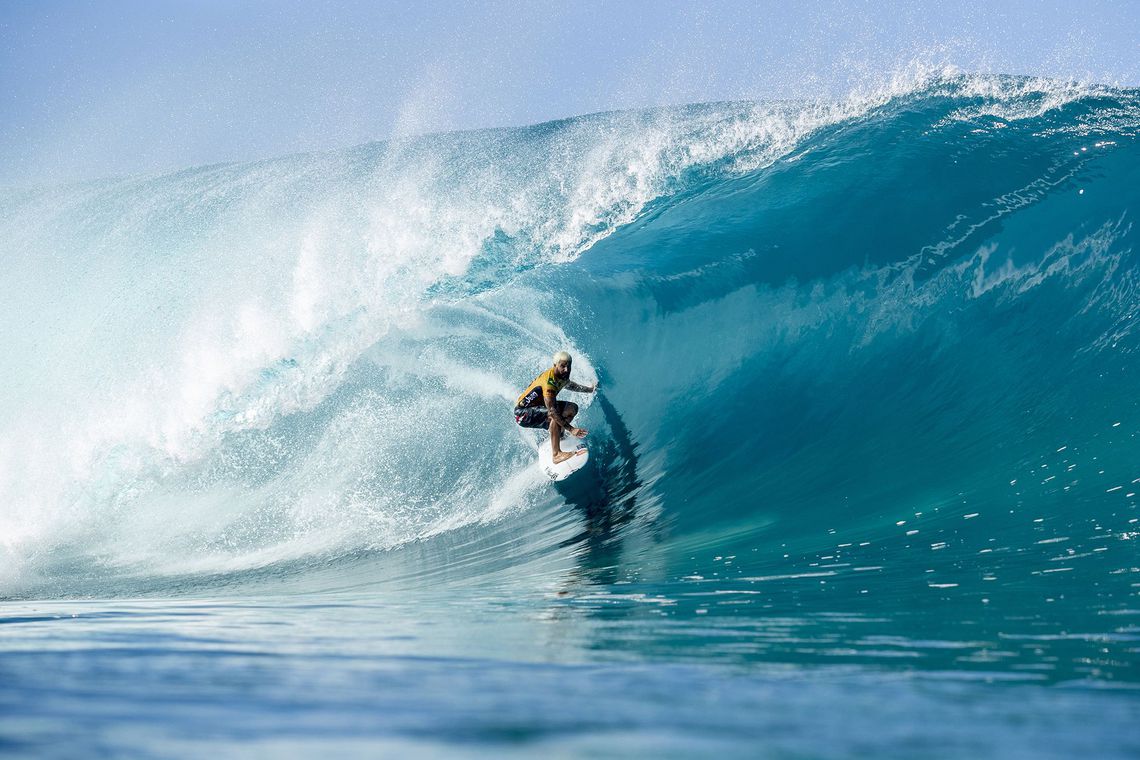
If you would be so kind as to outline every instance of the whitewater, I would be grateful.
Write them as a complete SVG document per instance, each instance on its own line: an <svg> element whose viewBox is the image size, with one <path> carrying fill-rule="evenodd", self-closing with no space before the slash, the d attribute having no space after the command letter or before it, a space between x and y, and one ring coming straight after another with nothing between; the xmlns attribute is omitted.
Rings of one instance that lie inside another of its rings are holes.
<svg viewBox="0 0 1140 760"><path fill-rule="evenodd" d="M404 137L343 150L59 186L0 189L0 355L0 751L48 756L196 756L209 749L273 755L416 753L887 757L1134 757L1140 750L1140 510L1140 352L1140 271L1133 220L1140 202L1140 91L1105 85L912 67L883 83L832 100L710 103L586 115L532 126ZM512 401L560 348L574 354L574 381L600 384L596 396L563 394L581 405L592 461L565 484L551 485L536 465L537 438L513 425Z"/></svg>

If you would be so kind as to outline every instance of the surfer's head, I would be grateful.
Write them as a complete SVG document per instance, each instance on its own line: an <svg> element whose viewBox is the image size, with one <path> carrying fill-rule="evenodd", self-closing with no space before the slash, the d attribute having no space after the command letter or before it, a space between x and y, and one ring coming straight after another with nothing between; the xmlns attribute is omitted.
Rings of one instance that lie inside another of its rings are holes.
<svg viewBox="0 0 1140 760"><path fill-rule="evenodd" d="M562 378L568 378L571 371L572 357L567 351L558 351L553 356L553 366L555 370L555 374Z"/></svg>

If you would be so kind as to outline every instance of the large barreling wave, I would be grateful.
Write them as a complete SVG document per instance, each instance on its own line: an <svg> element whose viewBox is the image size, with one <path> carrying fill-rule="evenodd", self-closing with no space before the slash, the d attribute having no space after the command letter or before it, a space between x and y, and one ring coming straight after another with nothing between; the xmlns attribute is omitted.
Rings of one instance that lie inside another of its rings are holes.
<svg viewBox="0 0 1140 760"><path fill-rule="evenodd" d="M10 599L208 591L280 584L313 588L513 579L541 585L570 550L586 582L655 585L641 596L701 612L707 600L834 609L837 591L886 600L916 586L941 601L947 619L963 604L1001 605L1003 593L1071 607L1084 619L1126 607L1135 577L1140 287L1133 214L1140 205L1140 92L1120 88L936 70L829 102L719 103L584 116L535 126L426 136L242 165L206 166L169 175L0 192L4 389L0 401L0 595ZM509 413L515 396L561 347L575 354L575 379L601 382L597 396L578 396L594 464L555 490L535 466L536 439L518 431Z"/></svg>

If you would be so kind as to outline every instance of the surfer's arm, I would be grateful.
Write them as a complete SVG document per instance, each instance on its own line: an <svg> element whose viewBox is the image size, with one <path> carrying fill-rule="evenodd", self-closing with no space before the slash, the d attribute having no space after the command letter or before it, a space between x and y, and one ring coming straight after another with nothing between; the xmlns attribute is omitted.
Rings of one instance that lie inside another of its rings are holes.
<svg viewBox="0 0 1140 760"><path fill-rule="evenodd" d="M567 383L566 389L573 392L588 393L593 393L596 389L596 384L592 386L584 386L571 381Z"/></svg>
<svg viewBox="0 0 1140 760"><path fill-rule="evenodd" d="M572 433L575 429L572 424L563 419L556 402L556 397L554 393L547 392L543 395L548 414L548 417L556 422L567 432Z"/></svg>

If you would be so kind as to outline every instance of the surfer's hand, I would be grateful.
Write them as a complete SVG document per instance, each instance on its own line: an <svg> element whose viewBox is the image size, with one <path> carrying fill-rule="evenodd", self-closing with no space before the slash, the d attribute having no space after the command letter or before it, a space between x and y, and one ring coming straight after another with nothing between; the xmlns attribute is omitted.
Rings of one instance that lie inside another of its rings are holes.
<svg viewBox="0 0 1140 760"><path fill-rule="evenodd" d="M582 428L572 428L570 432L575 436L579 438L583 438L587 435L588 431Z"/></svg>

